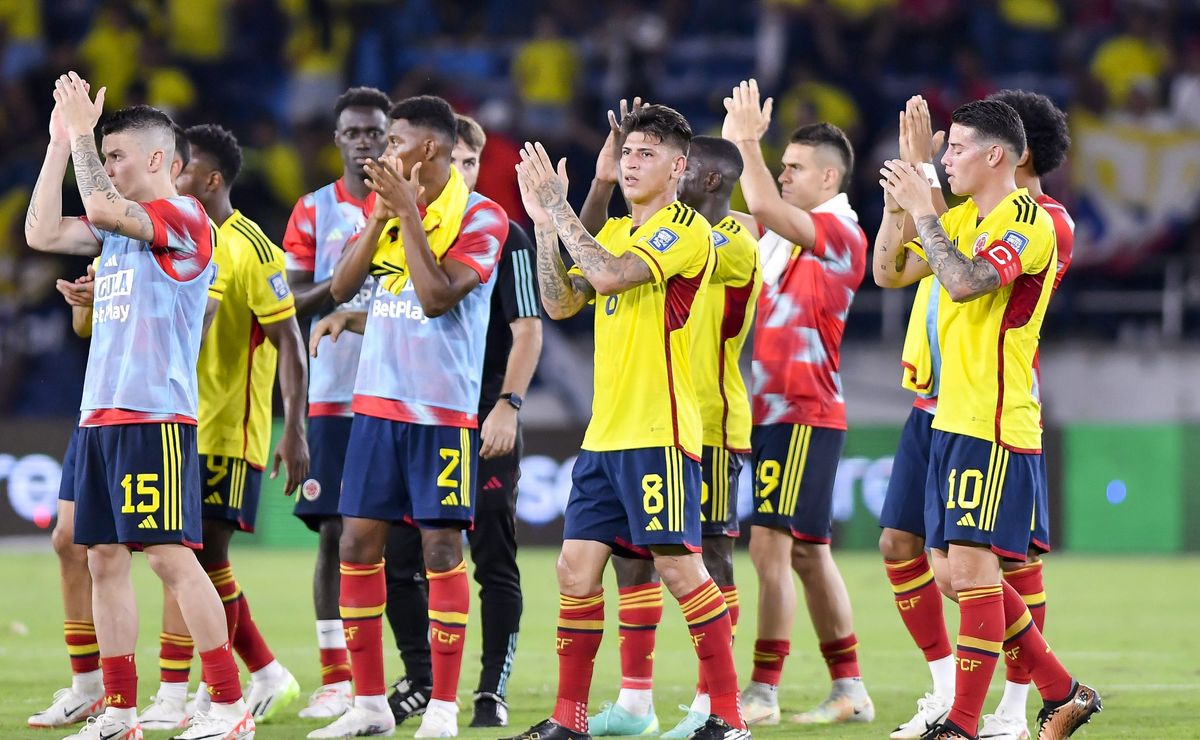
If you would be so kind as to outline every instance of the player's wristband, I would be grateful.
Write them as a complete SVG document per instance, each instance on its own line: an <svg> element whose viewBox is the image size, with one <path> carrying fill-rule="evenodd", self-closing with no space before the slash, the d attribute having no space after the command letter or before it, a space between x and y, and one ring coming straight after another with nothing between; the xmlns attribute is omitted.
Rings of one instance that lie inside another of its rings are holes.
<svg viewBox="0 0 1200 740"><path fill-rule="evenodd" d="M936 168L931 162L924 162L919 166L922 172L928 181L931 188L941 188L941 184L939 178Z"/></svg>

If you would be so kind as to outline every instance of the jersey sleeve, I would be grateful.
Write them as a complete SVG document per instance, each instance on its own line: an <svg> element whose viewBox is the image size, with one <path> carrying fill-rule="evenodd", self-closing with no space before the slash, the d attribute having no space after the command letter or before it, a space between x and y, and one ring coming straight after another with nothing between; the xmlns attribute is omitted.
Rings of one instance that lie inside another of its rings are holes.
<svg viewBox="0 0 1200 740"><path fill-rule="evenodd" d="M282 246L286 254L285 260L286 268L290 270L315 272L316 243L315 234L315 202L311 193L297 201L289 218L283 239Z"/></svg>
<svg viewBox="0 0 1200 740"><path fill-rule="evenodd" d="M540 301L535 273L535 258L531 243L525 232L519 225L512 223L504 247L495 289L498 293L506 322L511 322L520 318L540 317Z"/></svg>
<svg viewBox="0 0 1200 740"><path fill-rule="evenodd" d="M816 237L812 253L820 259L840 265L849 265L853 263L855 250L862 247L859 232L835 213L811 213L815 229Z"/></svg>
<svg viewBox="0 0 1200 740"><path fill-rule="evenodd" d="M287 280L284 252L278 247L268 242L269 248L265 254L260 254L261 250L242 250L243 254L244 281L248 305L260 324L270 324L285 320L295 315L294 298Z"/></svg>
<svg viewBox="0 0 1200 740"><path fill-rule="evenodd" d="M674 223L661 226L652 233L639 239L631 245L630 250L644 261L649 266L654 284L664 282L674 276L693 277L704 271L712 242L711 231L707 224L688 227Z"/></svg>
<svg viewBox="0 0 1200 740"><path fill-rule="evenodd" d="M163 270L179 281L187 281L195 278L208 267L212 257L212 233L209 220L203 208L195 198L188 196L177 196L141 203L152 223L153 233L150 246Z"/></svg>
<svg viewBox="0 0 1200 740"><path fill-rule="evenodd" d="M1000 233L992 235L990 243L978 256L992 264L1000 275L1001 285L1007 285L1023 274L1037 274L1045 270L1055 251L1054 231L1047 213L1035 206L1034 216L1023 215L1001 226ZM1041 229L1037 223L1038 216L1045 222Z"/></svg>
<svg viewBox="0 0 1200 740"><path fill-rule="evenodd" d="M469 209L463 220L458 238L446 253L445 257L465 264L477 272L481 283L487 281L499 262L509 230L509 220L503 210L494 201L482 200Z"/></svg>
<svg viewBox="0 0 1200 740"><path fill-rule="evenodd" d="M728 235L722 230L714 229L713 233L716 261L711 279L713 283L738 287L746 285L752 278L758 263L758 255L757 242L740 226L738 232Z"/></svg>
<svg viewBox="0 0 1200 740"><path fill-rule="evenodd" d="M227 289L232 271L232 267L229 263L229 249L222 243L215 225L210 223L212 234L213 252L212 261L214 273L208 289L208 296L219 302L223 299Z"/></svg>

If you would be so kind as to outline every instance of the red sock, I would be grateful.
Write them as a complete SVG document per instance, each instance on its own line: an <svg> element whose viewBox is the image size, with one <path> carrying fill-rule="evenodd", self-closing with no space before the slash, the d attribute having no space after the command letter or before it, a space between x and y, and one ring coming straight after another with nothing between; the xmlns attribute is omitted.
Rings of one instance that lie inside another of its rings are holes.
<svg viewBox="0 0 1200 740"><path fill-rule="evenodd" d="M1044 636L1046 601L1043 578L1043 563L1039 560L1016 570L1003 573L1005 580L1021 596L1031 615L1033 623ZM1013 683L1024 684L1030 683L1029 673L1006 655L1006 680Z"/></svg>
<svg viewBox="0 0 1200 740"><path fill-rule="evenodd" d="M857 678L861 676L857 660L857 640L855 634L852 633L846 637L832 641L819 644L819 648L826 663L832 680L846 678Z"/></svg>
<svg viewBox="0 0 1200 740"><path fill-rule="evenodd" d="M621 669L621 688L648 690L653 686L653 669L656 629L663 613L663 600L661 584L647 583L619 589L619 638Z"/></svg>
<svg viewBox="0 0 1200 740"><path fill-rule="evenodd" d="M790 653L790 640L772 640L758 639L755 643L753 657L753 669L751 677L752 681L776 686L780 684L781 676L786 656Z"/></svg>
<svg viewBox="0 0 1200 740"><path fill-rule="evenodd" d="M556 703L552 719L557 723L575 732L587 733L587 706L595 658L603 636L604 620L604 599L602 590L589 596L575 597L560 594L560 608L557 632L557 651L559 658L559 681Z"/></svg>
<svg viewBox="0 0 1200 740"><path fill-rule="evenodd" d="M220 704L233 704L242 698L239 674L230 644L227 642L216 648L200 652L202 674L213 703Z"/></svg>
<svg viewBox="0 0 1200 740"><path fill-rule="evenodd" d="M326 685L351 680L352 676L348 650L344 648L323 648L319 650L320 656L322 685Z"/></svg>
<svg viewBox="0 0 1200 740"><path fill-rule="evenodd" d="M445 572L426 571L429 591L428 613L429 617L433 684L431 698L449 702L456 702L465 639L469 607L469 583L465 561L461 561L458 565Z"/></svg>
<svg viewBox="0 0 1200 740"><path fill-rule="evenodd" d="M240 587L236 581L228 561L225 561L205 570L207 574L217 591L226 614L229 640L233 640L237 631L240 607L237 601L241 594Z"/></svg>
<svg viewBox="0 0 1200 740"><path fill-rule="evenodd" d="M738 681L733 658L731 621L722 594L711 578L689 594L680 599L680 606L688 625L699 662L699 675L709 691L712 714L722 719L732 727L742 729L746 727L741 716L738 699Z"/></svg>
<svg viewBox="0 0 1200 740"><path fill-rule="evenodd" d="M238 656L242 658L249 672L256 672L276 660L258 629L252 617L248 603L243 593L237 600L239 611L237 622L237 629L232 639L232 645Z"/></svg>
<svg viewBox="0 0 1200 740"><path fill-rule="evenodd" d="M894 593L895 604L906 627L913 640L922 651L928 663L949 656L952 652L944 619L942 599L926 555L922 554L916 558L904 561L885 561L885 568Z"/></svg>
<svg viewBox="0 0 1200 740"><path fill-rule="evenodd" d="M194 643L190 635L161 632L160 637L160 654L159 659L161 683L188 683L189 679L190 667L194 652Z"/></svg>
<svg viewBox="0 0 1200 740"><path fill-rule="evenodd" d="M958 638L955 698L948 719L973 737L977 732L979 719L999 654L1004 634L1004 608L1002 586L994 585L958 592L960 612L960 630Z"/></svg>
<svg viewBox="0 0 1200 740"><path fill-rule="evenodd" d="M719 587L725 600L731 623L731 635L735 641L740 610L740 599L738 590L736 585ZM697 693L707 695L709 692L706 681L701 675L697 685Z"/></svg>
<svg viewBox="0 0 1200 740"><path fill-rule="evenodd" d="M99 649L94 624L90 621L79 621L65 620L64 625L64 635L73 674L89 673L99 669L100 665Z"/></svg>
<svg viewBox="0 0 1200 740"><path fill-rule="evenodd" d="M1070 675L1052 652L1034 622L1032 616L1021 595L1009 583L1003 585L1003 604L1005 620L1004 647L1006 658L1019 666L1026 674L1031 676L1044 700L1056 702L1069 696L1073 689L1074 683Z"/></svg>
<svg viewBox="0 0 1200 740"><path fill-rule="evenodd" d="M135 658L133 654L101 658L102 679L105 691L105 705L122 709L136 708L137 694L137 676Z"/></svg>
<svg viewBox="0 0 1200 740"><path fill-rule="evenodd" d="M346 636L356 694L362 696L383 696L386 692L383 652L382 621L386 600L386 582L382 561L374 564L360 564L341 561L339 606Z"/></svg>

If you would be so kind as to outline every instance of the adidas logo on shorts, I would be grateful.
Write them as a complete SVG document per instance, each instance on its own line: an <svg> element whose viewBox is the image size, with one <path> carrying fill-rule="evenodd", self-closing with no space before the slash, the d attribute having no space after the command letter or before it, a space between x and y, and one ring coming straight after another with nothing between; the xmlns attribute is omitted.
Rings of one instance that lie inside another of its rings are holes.
<svg viewBox="0 0 1200 740"><path fill-rule="evenodd" d="M651 532L654 531L663 531L663 527L658 517L654 516L650 521L645 528L645 531Z"/></svg>
<svg viewBox="0 0 1200 740"><path fill-rule="evenodd" d="M157 525L153 517L154 516L148 516L138 524L138 529L157 529Z"/></svg>
<svg viewBox="0 0 1200 740"><path fill-rule="evenodd" d="M968 512L956 522L958 526L967 527L977 527L976 523L972 513Z"/></svg>

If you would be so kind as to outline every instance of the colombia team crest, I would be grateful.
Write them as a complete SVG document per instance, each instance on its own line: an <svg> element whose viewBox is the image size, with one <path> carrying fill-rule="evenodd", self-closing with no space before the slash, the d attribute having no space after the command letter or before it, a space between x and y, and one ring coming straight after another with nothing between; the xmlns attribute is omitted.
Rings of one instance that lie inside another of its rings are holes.
<svg viewBox="0 0 1200 740"><path fill-rule="evenodd" d="M301 493L306 500L311 502L316 500L321 495L321 485L316 479L308 479L303 484L301 488Z"/></svg>

